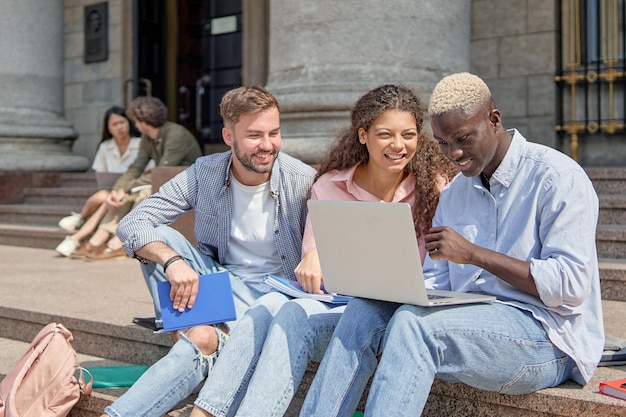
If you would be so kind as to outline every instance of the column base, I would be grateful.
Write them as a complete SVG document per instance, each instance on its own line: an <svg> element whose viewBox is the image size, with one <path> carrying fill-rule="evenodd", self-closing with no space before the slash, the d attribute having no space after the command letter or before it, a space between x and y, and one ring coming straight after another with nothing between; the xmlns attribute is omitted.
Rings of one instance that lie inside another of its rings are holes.
<svg viewBox="0 0 626 417"><path fill-rule="evenodd" d="M73 154L71 150L73 142L78 136L71 124L55 113L31 109L0 109L0 165L3 171L86 171L89 167L89 161L87 157Z"/></svg>
<svg viewBox="0 0 626 417"><path fill-rule="evenodd" d="M39 153L40 154L9 152L0 155L0 166L2 166L4 171L12 171L63 172L81 172L86 171L89 167L89 161L86 157L78 155L59 155Z"/></svg>

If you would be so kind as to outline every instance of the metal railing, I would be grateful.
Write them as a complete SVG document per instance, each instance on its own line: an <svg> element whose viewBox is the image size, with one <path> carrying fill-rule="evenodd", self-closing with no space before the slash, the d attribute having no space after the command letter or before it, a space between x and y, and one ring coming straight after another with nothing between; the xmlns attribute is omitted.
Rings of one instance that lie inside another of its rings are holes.
<svg viewBox="0 0 626 417"><path fill-rule="evenodd" d="M558 87L557 131L569 135L571 155L577 161L579 156L579 136L584 135L608 135L623 134L626 123L625 117L626 101L625 35L624 24L625 19L624 0L560 0L559 4L560 8L560 51L555 80Z"/></svg>

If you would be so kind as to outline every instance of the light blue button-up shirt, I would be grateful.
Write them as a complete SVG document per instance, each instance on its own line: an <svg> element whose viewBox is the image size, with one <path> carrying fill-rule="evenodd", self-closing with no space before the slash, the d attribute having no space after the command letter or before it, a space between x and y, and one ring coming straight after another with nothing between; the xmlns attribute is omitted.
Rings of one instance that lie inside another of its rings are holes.
<svg viewBox="0 0 626 417"><path fill-rule="evenodd" d="M479 177L457 176L442 193L433 222L434 226L448 225L472 243L531 263L530 272L534 278L540 298L521 291L478 266L433 260L427 256L424 266L426 281L429 288L469 292L481 292L495 295L499 302L530 311L542 324L552 342L576 362L571 378L583 385L589 381L600 359L604 344L604 337L599 274L595 239L598 216L598 199L590 180L582 168L569 157L549 147L529 142L516 130L510 130L513 137L509 150L490 180L490 191L484 188Z"/></svg>

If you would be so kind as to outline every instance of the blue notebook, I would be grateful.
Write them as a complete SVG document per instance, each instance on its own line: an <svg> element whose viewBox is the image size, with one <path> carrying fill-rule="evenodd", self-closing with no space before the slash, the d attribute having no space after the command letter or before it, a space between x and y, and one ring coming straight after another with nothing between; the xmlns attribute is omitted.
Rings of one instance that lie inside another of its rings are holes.
<svg viewBox="0 0 626 417"><path fill-rule="evenodd" d="M171 287L170 282L161 282L157 283L164 331L171 331L185 329L199 325L214 324L236 320L236 314L233 295L228 271L215 273L200 276L198 294L193 308L187 308L182 312L173 309L173 303L169 296Z"/></svg>

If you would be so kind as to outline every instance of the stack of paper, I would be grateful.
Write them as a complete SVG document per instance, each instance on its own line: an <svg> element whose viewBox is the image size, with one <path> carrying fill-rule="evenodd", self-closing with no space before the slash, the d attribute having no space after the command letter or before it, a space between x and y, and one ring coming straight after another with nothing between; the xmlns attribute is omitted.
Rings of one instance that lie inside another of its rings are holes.
<svg viewBox="0 0 626 417"><path fill-rule="evenodd" d="M279 291L294 298L309 298L324 302L335 304L346 304L353 297L327 293L323 294L312 294L304 291L297 282L281 278L269 274L264 277L264 282Z"/></svg>

